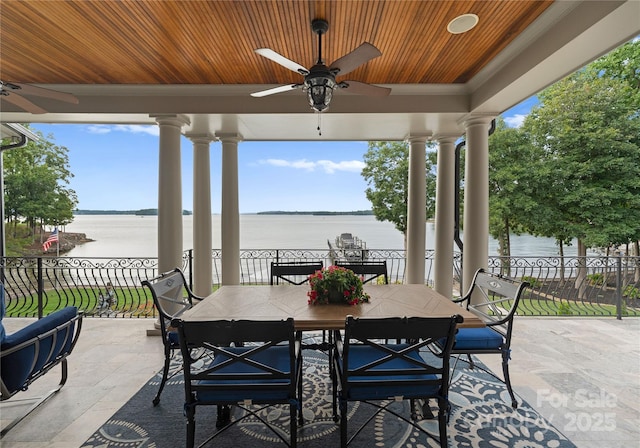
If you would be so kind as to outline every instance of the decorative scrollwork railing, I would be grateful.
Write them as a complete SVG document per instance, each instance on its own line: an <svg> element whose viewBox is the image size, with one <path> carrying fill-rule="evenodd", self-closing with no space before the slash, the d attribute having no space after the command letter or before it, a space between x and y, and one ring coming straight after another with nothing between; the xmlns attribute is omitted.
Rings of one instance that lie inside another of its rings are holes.
<svg viewBox="0 0 640 448"><path fill-rule="evenodd" d="M0 269L6 293L7 316L22 317L40 317L68 305L73 305L84 311L86 316L129 318L157 317L148 291L141 286L142 280L158 275L157 258L8 257L1 260ZM640 257L489 257L488 270L528 281L532 284L518 310L521 315L546 316L640 316ZM322 261L326 267L334 262L335 254L329 249L244 249L240 255L241 285L269 284L271 261ZM366 257L370 260L386 260L390 283L403 283L405 274L405 250L367 249ZM212 250L213 265L212 274L214 289L221 285L221 250ZM456 292L460 291L462 256L456 252L452 269ZM434 252L427 251L425 262L425 283L433 285ZM182 268L192 284L192 250L184 252ZM106 288L109 283L115 292L113 300L107 300Z"/></svg>
<svg viewBox="0 0 640 448"><path fill-rule="evenodd" d="M547 316L547 315L582 316L640 316L640 257L622 256L608 257L604 256L596 257L560 256L556 257L490 257L489 262L489 270L513 277L529 281L531 287L518 309L520 314Z"/></svg>

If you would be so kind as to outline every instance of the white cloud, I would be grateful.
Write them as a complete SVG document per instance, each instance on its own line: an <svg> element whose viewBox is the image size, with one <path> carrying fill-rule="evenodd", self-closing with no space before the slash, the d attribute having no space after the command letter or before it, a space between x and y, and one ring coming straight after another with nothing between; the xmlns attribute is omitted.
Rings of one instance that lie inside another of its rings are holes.
<svg viewBox="0 0 640 448"><path fill-rule="evenodd" d="M106 134L111 132L111 127L106 125L92 125L88 127L88 129L89 133L96 134Z"/></svg>
<svg viewBox="0 0 640 448"><path fill-rule="evenodd" d="M358 172L359 173L365 166L364 162L355 160L351 161L346 161L336 162L328 160L319 160L315 162L304 159L291 161L282 159L266 159L259 162L261 164L265 164L278 167L286 167L296 169L302 169L308 171L322 170L331 175L337 171Z"/></svg>
<svg viewBox="0 0 640 448"><path fill-rule="evenodd" d="M119 131L134 133L144 133L155 136L159 136L159 127L155 125L115 125L115 129Z"/></svg>
<svg viewBox="0 0 640 448"><path fill-rule="evenodd" d="M158 126L154 125L92 125L88 127L89 133L96 134L106 134L110 133L114 131L126 132L138 134L139 133L144 133L155 136L159 136L159 130Z"/></svg>
<svg viewBox="0 0 640 448"><path fill-rule="evenodd" d="M320 160L316 163L323 168L327 173L332 174L337 171L343 171L360 173L365 166L364 162L355 160L349 161L334 162L327 160Z"/></svg>
<svg viewBox="0 0 640 448"><path fill-rule="evenodd" d="M298 169L303 169L309 171L313 171L316 166L314 162L308 161L304 159L294 161L290 161L282 159L266 159L259 162L261 164L265 164L278 167L288 167Z"/></svg>
<svg viewBox="0 0 640 448"><path fill-rule="evenodd" d="M526 115L521 114L517 114L510 117L505 117L504 120L506 124L510 127L520 127L526 117Z"/></svg>

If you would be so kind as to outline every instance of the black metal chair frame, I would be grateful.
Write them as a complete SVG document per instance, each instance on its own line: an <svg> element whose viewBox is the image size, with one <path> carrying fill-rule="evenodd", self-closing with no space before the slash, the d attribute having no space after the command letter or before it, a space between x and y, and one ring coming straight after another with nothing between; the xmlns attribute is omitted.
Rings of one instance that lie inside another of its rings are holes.
<svg viewBox="0 0 640 448"><path fill-rule="evenodd" d="M195 407L203 405L236 406L246 412L241 418L231 421L199 446L204 445L246 417L253 416L264 424L289 447L295 448L297 444L297 413L301 414L301 407L297 394L301 392L301 382L302 368L299 342L295 336L293 319L274 321L228 320L190 322L176 319L172 323L178 329L181 349L184 358L185 398L184 410L187 421L187 447L193 447L195 442ZM290 435L289 442L258 413L273 404L289 404L290 416ZM204 367L193 367L194 361L189 355L192 351L203 348L213 356L213 362ZM281 361L286 358L286 367L273 361L274 357ZM249 405L260 405L257 410Z"/></svg>
<svg viewBox="0 0 640 448"><path fill-rule="evenodd" d="M364 277L363 283L368 283L381 277L384 279L384 285L389 283L387 267L387 263L384 259L383 261L350 261L346 262L342 261L335 261L334 265L343 267L351 270L356 274Z"/></svg>
<svg viewBox="0 0 640 448"><path fill-rule="evenodd" d="M279 284L281 280L290 284L297 285L302 285L308 281L308 276L323 268L323 262L321 261L316 262L302 261L282 261L278 262L271 262L271 268L270 285ZM303 276L302 280L299 278ZM294 277L293 279L288 277Z"/></svg>
<svg viewBox="0 0 640 448"><path fill-rule="evenodd" d="M456 359L453 364L453 371L459 359L467 362L471 369L477 367L505 384L512 400L512 406L515 410L518 404L510 380L509 365L514 318L524 289L531 285L527 282L514 279L501 275L487 272L481 268L476 272L471 286L464 296L453 301L464 306L468 310L482 318L486 325L501 336L503 341L499 348L493 349L478 349L468 350L452 348L451 353ZM491 371L475 364L471 354L501 354L502 360L503 379ZM466 355L466 359L462 359L460 355Z"/></svg>
<svg viewBox="0 0 640 448"><path fill-rule="evenodd" d="M271 262L271 268L270 285L279 285L281 280L287 284L297 285L298 286L308 282L308 277L317 271L322 270L324 266L322 261L308 262L310 261L278 261L276 262ZM318 344L313 343L305 344L305 348L312 349L316 349L324 351L329 351L330 347L327 342L326 331L322 331L322 342ZM302 341L302 331L297 331L297 338ZM304 424L300 413L300 425Z"/></svg>
<svg viewBox="0 0 640 448"><path fill-rule="evenodd" d="M161 382L157 393L153 400L154 407L159 404L161 394L169 377L170 362L175 353L179 353L180 347L176 332L174 338L170 337L172 319L179 317L186 311L194 306L194 301L200 301L204 298L194 295L188 286L184 275L181 269L175 268L174 270L163 273L154 278L142 281L142 285L148 288L151 292L154 304L159 315L159 323L165 357ZM169 307L174 308L176 311L169 311Z"/></svg>
<svg viewBox="0 0 640 448"><path fill-rule="evenodd" d="M415 317L370 319L347 317L343 340L341 332L335 331L336 346L332 370L334 418L338 418L335 410L339 408L341 448L345 448L378 413L386 411L411 425L439 443L442 448L447 446L447 424L450 407L448 399L449 373L449 353L453 344L457 324L462 322L462 316L455 315L448 318L419 318ZM357 401L366 403L378 409L349 439L347 429L347 405L349 401ZM438 399L438 437L428 432L418 424L417 400L421 400L427 403L430 398ZM447 341L439 358L434 356L429 357L436 362L428 362L419 352L431 355L427 347L441 338ZM390 408L391 404L400 399L409 399L412 411L411 420ZM400 344L388 344L380 341L389 339L400 339L411 342ZM355 391L355 396L350 395Z"/></svg>

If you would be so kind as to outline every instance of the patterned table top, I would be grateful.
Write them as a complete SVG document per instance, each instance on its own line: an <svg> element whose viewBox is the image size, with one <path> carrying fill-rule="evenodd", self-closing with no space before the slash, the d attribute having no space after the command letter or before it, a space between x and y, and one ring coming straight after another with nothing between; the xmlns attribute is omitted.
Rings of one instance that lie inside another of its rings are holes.
<svg viewBox="0 0 640 448"><path fill-rule="evenodd" d="M223 286L184 314L181 318L187 321L199 321L223 319L228 320L248 319L253 320L275 320L293 317L296 330L331 330L344 328L346 316L373 318L400 317L448 317L459 313L465 320L459 327L483 327L484 323L481 319L425 285L409 285L391 284L389 285L365 285L365 291L371 295L370 302L353 306L337 304L319 305L309 306L307 294L308 285L296 286Z"/></svg>

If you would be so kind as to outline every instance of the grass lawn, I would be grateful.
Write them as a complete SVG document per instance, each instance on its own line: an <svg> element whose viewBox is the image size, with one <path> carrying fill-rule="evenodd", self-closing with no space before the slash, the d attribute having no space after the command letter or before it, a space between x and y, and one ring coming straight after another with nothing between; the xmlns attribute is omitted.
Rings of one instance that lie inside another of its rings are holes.
<svg viewBox="0 0 640 448"><path fill-rule="evenodd" d="M87 288L66 288L61 290L47 289L43 296L43 316L50 314L67 306L76 306L88 316L94 315L103 317L107 312L97 313L98 303L98 294L95 290ZM120 317L156 317L156 314L151 293L146 287L115 289L116 303L111 306L109 315L114 315ZM27 296L7 301L6 317L38 317L38 301L37 292ZM218 290L217 285L212 291Z"/></svg>

